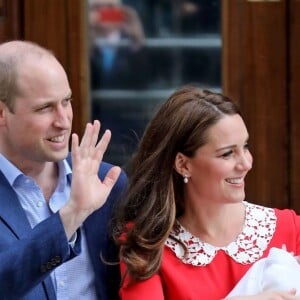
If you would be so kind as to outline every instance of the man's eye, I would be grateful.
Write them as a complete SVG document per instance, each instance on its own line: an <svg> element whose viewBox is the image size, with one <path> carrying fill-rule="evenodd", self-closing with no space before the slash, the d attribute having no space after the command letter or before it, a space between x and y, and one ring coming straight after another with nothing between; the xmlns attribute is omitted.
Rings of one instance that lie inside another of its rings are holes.
<svg viewBox="0 0 300 300"><path fill-rule="evenodd" d="M66 106L71 103L72 99L73 98L67 98L69 99L64 99L63 101L63 105Z"/></svg>
<svg viewBox="0 0 300 300"><path fill-rule="evenodd" d="M46 111L50 109L50 106L45 106L41 107L37 110L40 111L43 112L41 111Z"/></svg>

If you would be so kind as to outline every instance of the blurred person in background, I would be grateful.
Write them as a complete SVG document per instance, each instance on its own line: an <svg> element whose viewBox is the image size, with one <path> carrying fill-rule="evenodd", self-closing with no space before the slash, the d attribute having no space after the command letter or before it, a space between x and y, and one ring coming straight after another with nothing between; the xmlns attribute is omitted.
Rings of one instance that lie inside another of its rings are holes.
<svg viewBox="0 0 300 300"><path fill-rule="evenodd" d="M91 85L92 89L97 89L102 88L106 89L119 88L142 88L146 82L140 74L146 70L145 65L147 62L143 46L144 38L144 33L142 24L137 12L131 7L124 5L118 0L89 0L89 12L90 34L91 38L90 45L90 57Z"/></svg>

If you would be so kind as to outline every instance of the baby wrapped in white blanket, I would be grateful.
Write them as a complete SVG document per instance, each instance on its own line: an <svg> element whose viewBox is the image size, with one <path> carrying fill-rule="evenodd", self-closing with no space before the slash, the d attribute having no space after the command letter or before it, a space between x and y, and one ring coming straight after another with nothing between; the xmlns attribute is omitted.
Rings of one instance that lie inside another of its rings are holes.
<svg viewBox="0 0 300 300"><path fill-rule="evenodd" d="M277 291L289 291L294 288L297 290L297 295L300 295L300 265L295 257L290 253L282 249L276 248L271 248L268 257L262 259L253 264L253 265L242 278L226 298L237 296L241 296L254 295L261 292L270 290Z"/></svg>

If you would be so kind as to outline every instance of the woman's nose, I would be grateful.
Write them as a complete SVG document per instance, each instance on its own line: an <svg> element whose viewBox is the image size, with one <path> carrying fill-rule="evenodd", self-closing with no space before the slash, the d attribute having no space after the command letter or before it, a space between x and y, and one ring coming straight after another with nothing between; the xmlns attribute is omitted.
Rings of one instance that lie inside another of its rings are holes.
<svg viewBox="0 0 300 300"><path fill-rule="evenodd" d="M246 152L248 153L244 153L240 156L239 160L238 165L240 169L248 171L249 170L252 168L252 164L253 160L252 155L251 156L250 152Z"/></svg>

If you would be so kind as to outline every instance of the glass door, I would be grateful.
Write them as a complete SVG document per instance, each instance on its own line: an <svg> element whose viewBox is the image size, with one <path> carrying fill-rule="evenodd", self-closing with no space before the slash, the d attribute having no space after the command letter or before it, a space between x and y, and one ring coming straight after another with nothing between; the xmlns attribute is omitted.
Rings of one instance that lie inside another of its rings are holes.
<svg viewBox="0 0 300 300"><path fill-rule="evenodd" d="M146 0L140 1L129 0L121 2L117 0L89 0L90 19L90 59L92 110L92 119L100 119L103 129L107 128L112 131L112 140L106 155L106 160L124 167L134 152L147 123L160 103L166 100L169 95L177 88L185 84L193 83L217 91L221 91L221 1L207 0Z"/></svg>

